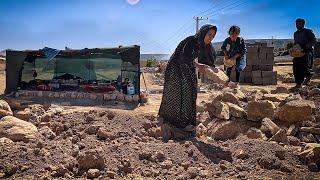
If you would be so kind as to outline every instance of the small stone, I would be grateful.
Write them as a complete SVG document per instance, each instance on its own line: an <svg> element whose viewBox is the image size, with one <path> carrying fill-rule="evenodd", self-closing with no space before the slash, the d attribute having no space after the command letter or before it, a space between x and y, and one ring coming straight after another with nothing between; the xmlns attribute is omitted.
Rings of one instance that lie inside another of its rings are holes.
<svg viewBox="0 0 320 180"><path fill-rule="evenodd" d="M320 89L318 88L314 88L309 92L309 96L319 96L320 94Z"/></svg>
<svg viewBox="0 0 320 180"><path fill-rule="evenodd" d="M107 139L109 140L113 140L117 137L116 136L113 132L109 132L107 129L103 128L99 128L97 132L97 137L103 140Z"/></svg>
<svg viewBox="0 0 320 180"><path fill-rule="evenodd" d="M162 152L158 152L157 151L156 156L159 161L163 161L165 158L165 154Z"/></svg>
<svg viewBox="0 0 320 180"><path fill-rule="evenodd" d="M248 138L255 139L264 139L265 136L264 135L261 130L254 128L250 128L247 132L246 134Z"/></svg>
<svg viewBox="0 0 320 180"><path fill-rule="evenodd" d="M185 170L186 170L190 167L191 163L187 161L183 162L182 161L181 165L184 169Z"/></svg>
<svg viewBox="0 0 320 180"><path fill-rule="evenodd" d="M314 134L320 135L320 128L312 127L302 127L301 126L300 131Z"/></svg>
<svg viewBox="0 0 320 180"><path fill-rule="evenodd" d="M145 151L141 151L143 152L139 153L139 159L141 160L145 160L143 159L148 160L151 158L152 154L151 152Z"/></svg>
<svg viewBox="0 0 320 180"><path fill-rule="evenodd" d="M171 168L173 165L172 161L170 160L166 160L162 162L161 165L162 169L171 169Z"/></svg>
<svg viewBox="0 0 320 180"><path fill-rule="evenodd" d="M309 171L314 172L318 172L319 170L319 169L316 163L309 163L308 166Z"/></svg>
<svg viewBox="0 0 320 180"><path fill-rule="evenodd" d="M281 162L277 159L275 157L269 156L265 156L261 157L258 161L258 165L259 164L261 168L266 169L270 169L268 170L275 169L279 169L281 166Z"/></svg>
<svg viewBox="0 0 320 180"><path fill-rule="evenodd" d="M190 141L185 141L184 146L187 148L191 146L192 144L192 142Z"/></svg>
<svg viewBox="0 0 320 180"><path fill-rule="evenodd" d="M119 170L124 172L125 173L131 173L133 171L133 167L132 167L130 162L132 162L128 159L124 159L120 161L122 162L120 163L122 164L118 165L118 168Z"/></svg>
<svg viewBox="0 0 320 180"><path fill-rule="evenodd" d="M56 172L57 174L55 175L59 176L57 177L64 176L68 171L69 170L62 165L59 165L57 169L56 168Z"/></svg>
<svg viewBox="0 0 320 180"><path fill-rule="evenodd" d="M297 133L299 129L298 128L298 127L293 124L288 128L287 135L290 136L295 136Z"/></svg>
<svg viewBox="0 0 320 180"><path fill-rule="evenodd" d="M89 169L87 173L87 177L90 179L92 179L96 178L100 176L100 171L97 169Z"/></svg>
<svg viewBox="0 0 320 180"><path fill-rule="evenodd" d="M71 140L73 144L75 144L79 142L80 140L81 139L77 136L72 137L72 140Z"/></svg>
<svg viewBox="0 0 320 180"><path fill-rule="evenodd" d="M12 140L8 138L3 137L1 138L0 139L0 146L3 145L9 144L14 142Z"/></svg>
<svg viewBox="0 0 320 180"><path fill-rule="evenodd" d="M115 178L117 174L115 172L111 171L107 171L106 174L109 178Z"/></svg>
<svg viewBox="0 0 320 180"><path fill-rule="evenodd" d="M286 153L284 149L280 150L276 150L275 152L275 156L279 158L280 160L284 160L285 158L285 153Z"/></svg>
<svg viewBox="0 0 320 180"><path fill-rule="evenodd" d="M77 160L79 165L79 169L87 170L92 169L98 169L103 170L105 167L105 162L103 156L103 150L101 149L91 149L84 152L79 153Z"/></svg>
<svg viewBox="0 0 320 180"><path fill-rule="evenodd" d="M208 170L201 170L199 174L202 178L208 178L212 176L212 173Z"/></svg>
<svg viewBox="0 0 320 180"><path fill-rule="evenodd" d="M90 115L86 117L85 121L88 123L91 123L89 122L95 121L95 117L91 115Z"/></svg>
<svg viewBox="0 0 320 180"><path fill-rule="evenodd" d="M230 163L225 163L223 159L221 162L220 160L219 166L222 171L224 171L228 169L228 164Z"/></svg>
<svg viewBox="0 0 320 180"><path fill-rule="evenodd" d="M316 141L315 136L314 138L313 134L305 132L299 132L297 136L302 142L311 143L315 143Z"/></svg>
<svg viewBox="0 0 320 180"><path fill-rule="evenodd" d="M193 179L197 177L198 175L198 169L195 167L189 167L187 171L190 176L191 179Z"/></svg>
<svg viewBox="0 0 320 180"><path fill-rule="evenodd" d="M234 152L234 156L239 159L245 159L249 158L249 154L244 151L245 150L239 149Z"/></svg>
<svg viewBox="0 0 320 180"><path fill-rule="evenodd" d="M271 137L270 141L280 142L286 144L288 144L288 140L287 138L286 131L282 129L278 131L275 135Z"/></svg>
<svg viewBox="0 0 320 180"><path fill-rule="evenodd" d="M296 137L292 136L289 136L287 137L290 145L296 146L300 146L301 144L300 140Z"/></svg>
<svg viewBox="0 0 320 180"><path fill-rule="evenodd" d="M193 150L194 149L189 149L188 148L187 153L189 157L192 157L194 153Z"/></svg>
<svg viewBox="0 0 320 180"><path fill-rule="evenodd" d="M50 113L46 113L42 115L41 118L41 122L50 122L52 119L52 115Z"/></svg>
<svg viewBox="0 0 320 180"><path fill-rule="evenodd" d="M207 129L201 122L196 128L196 133L198 137L201 137L202 135L206 135L207 131Z"/></svg>

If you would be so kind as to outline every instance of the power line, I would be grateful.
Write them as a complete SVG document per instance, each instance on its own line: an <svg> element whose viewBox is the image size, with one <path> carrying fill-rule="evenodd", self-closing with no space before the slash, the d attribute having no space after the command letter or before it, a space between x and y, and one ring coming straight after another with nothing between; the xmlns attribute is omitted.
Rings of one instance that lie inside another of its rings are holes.
<svg viewBox="0 0 320 180"><path fill-rule="evenodd" d="M227 11L235 8L245 4L249 2L248 0L246 1L244 1L240 0L232 4L228 4L230 5L224 7L218 11L213 13L209 13L204 16L213 17L217 15L223 11L223 10L227 10Z"/></svg>

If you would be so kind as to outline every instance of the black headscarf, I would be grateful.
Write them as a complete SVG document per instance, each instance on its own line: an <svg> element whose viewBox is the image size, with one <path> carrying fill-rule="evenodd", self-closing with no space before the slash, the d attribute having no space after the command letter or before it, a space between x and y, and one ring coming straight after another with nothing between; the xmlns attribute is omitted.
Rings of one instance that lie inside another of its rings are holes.
<svg viewBox="0 0 320 180"><path fill-rule="evenodd" d="M207 45L204 43L204 39L206 35L209 30L214 29L215 32L217 32L217 27L213 25L209 24L205 24L207 25L202 26L196 34L195 36L197 40L198 45L197 48L198 46L197 52L198 50L198 59L199 63L201 63L206 64L210 66L214 66L215 56L215 52L213 48L211 43Z"/></svg>

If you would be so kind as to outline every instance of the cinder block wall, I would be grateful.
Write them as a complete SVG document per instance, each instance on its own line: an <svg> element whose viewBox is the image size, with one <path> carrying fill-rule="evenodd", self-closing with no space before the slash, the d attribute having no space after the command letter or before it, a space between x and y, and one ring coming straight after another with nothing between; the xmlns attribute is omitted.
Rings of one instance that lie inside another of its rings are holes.
<svg viewBox="0 0 320 180"><path fill-rule="evenodd" d="M269 47L268 48L267 43L254 43L256 44L251 44L247 45L247 65L244 71L240 73L240 82L243 83L251 83L255 85L276 85L277 83L277 72L273 71L274 59L274 47ZM231 76L231 80L234 81L236 80L235 70L233 70Z"/></svg>

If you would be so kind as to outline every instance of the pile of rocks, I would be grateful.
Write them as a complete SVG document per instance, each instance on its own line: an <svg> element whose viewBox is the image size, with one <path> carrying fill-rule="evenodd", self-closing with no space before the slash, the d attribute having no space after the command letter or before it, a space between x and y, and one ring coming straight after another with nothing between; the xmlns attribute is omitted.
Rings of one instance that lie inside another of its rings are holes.
<svg viewBox="0 0 320 180"><path fill-rule="evenodd" d="M245 94L239 90L223 89L222 93L216 92L209 100L198 105L198 118L199 124L197 127L197 136L207 136L216 140L226 140L235 138L241 134L245 135L250 138L276 142L284 146L286 145L303 147L308 145L308 143L320 143L320 123L315 119L316 111L316 106L314 102L309 100L304 99L299 95L289 94L288 88L280 87L270 92L265 90L252 92ZM318 169L320 161L316 161L317 168L313 164L311 170ZM309 92L309 96L315 96L314 90Z"/></svg>

